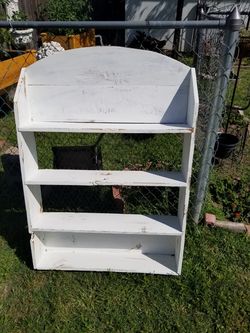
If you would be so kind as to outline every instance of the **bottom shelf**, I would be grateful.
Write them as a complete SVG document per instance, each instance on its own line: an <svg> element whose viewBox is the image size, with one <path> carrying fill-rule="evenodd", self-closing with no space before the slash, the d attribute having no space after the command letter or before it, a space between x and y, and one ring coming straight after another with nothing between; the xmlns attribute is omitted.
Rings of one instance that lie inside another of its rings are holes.
<svg viewBox="0 0 250 333"><path fill-rule="evenodd" d="M34 268L43 270L96 271L107 271L120 272L143 273L171 275L177 275L177 269L175 251L175 245L178 237L160 236L161 237L153 236L142 237L128 235L119 237L110 235L86 235L74 233L61 233L39 232L32 235L31 242L32 253Z"/></svg>
<svg viewBox="0 0 250 333"><path fill-rule="evenodd" d="M122 252L115 251L112 253L101 251L103 252L95 252L77 249L47 249L37 262L36 269L46 270L93 271L107 271L120 272L143 273L173 275L177 275L176 268L175 257L170 255L152 254L143 254L135 251L127 252Z"/></svg>

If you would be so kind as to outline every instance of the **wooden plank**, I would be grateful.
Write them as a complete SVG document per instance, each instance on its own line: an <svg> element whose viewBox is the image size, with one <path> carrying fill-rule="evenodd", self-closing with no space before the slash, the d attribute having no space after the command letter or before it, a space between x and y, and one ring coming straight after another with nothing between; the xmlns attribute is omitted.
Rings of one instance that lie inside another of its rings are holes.
<svg viewBox="0 0 250 333"><path fill-rule="evenodd" d="M111 214L89 213L67 213L56 212L54 213L42 213L32 222L32 231L35 232L39 231L58 232L98 233L125 234L166 235L180 236L181 232L178 219L176 216L153 215L149 216L133 214Z"/></svg>
<svg viewBox="0 0 250 333"><path fill-rule="evenodd" d="M40 186L27 186L24 182L26 176L38 169L38 164L37 159L35 138L33 133L29 132L23 133L17 132L17 137L19 150L20 164L22 177L24 196L27 216L29 231L30 231L32 221L36 220L37 216L41 211L42 204L42 200ZM17 111L15 107L15 115Z"/></svg>
<svg viewBox="0 0 250 333"><path fill-rule="evenodd" d="M185 176L187 180L187 188L180 188L179 195L178 215L183 233L185 235L187 217L188 211L190 191L191 181L192 168L194 149L195 133L190 134L185 134L184 137L183 147L182 162L182 171ZM184 248L185 238L184 236L181 239L177 241L176 248L176 254L177 252L176 259L178 260L177 265L178 272L180 275L182 265Z"/></svg>
<svg viewBox="0 0 250 333"><path fill-rule="evenodd" d="M51 33L48 33L44 32L40 34L41 39L43 43L46 42L51 42L51 41L60 43L60 44L65 50L83 47L86 47L95 46L95 29L87 29L87 30L79 34L69 35L65 36L61 35L55 35Z"/></svg>
<svg viewBox="0 0 250 333"><path fill-rule="evenodd" d="M46 0L18 0L18 4L19 10L23 12L27 15L28 19L29 20L37 21L35 20L37 20L39 16L39 12L41 9L41 5L43 5L48 1Z"/></svg>
<svg viewBox="0 0 250 333"><path fill-rule="evenodd" d="M168 57L148 51L117 47L97 47L93 48L83 48L59 53L53 57L49 57L39 62L27 71L28 92L33 121L86 122L104 122L135 123L143 121L145 123L185 123L187 110L190 79L190 68Z"/></svg>
<svg viewBox="0 0 250 333"><path fill-rule="evenodd" d="M36 142L35 138L34 133L30 132L26 132L20 133L19 131L19 142L18 140L20 158L22 162L24 165L24 179L34 172L38 172L38 162L36 146Z"/></svg>
<svg viewBox="0 0 250 333"><path fill-rule="evenodd" d="M57 122L26 122L19 125L18 130L22 132L29 132L27 131L36 132L67 132L90 133L163 133L189 133L194 130L186 124L151 124L135 123L137 124L125 123L121 124L115 123L96 123L64 122L59 123Z"/></svg>
<svg viewBox="0 0 250 333"><path fill-rule="evenodd" d="M33 120L39 122L76 122L99 122L138 123L143 119L143 123L182 123L186 121L188 90L187 86L182 87L174 86L158 86L156 81L152 81L152 85L137 85L133 84L127 85L113 84L103 85L99 85L98 82L94 85L88 85L52 86L44 86L40 85L36 86L28 86L29 102Z"/></svg>
<svg viewBox="0 0 250 333"><path fill-rule="evenodd" d="M178 236L174 236L138 234L113 234L105 233L101 234L97 233L88 233L66 232L35 232L36 236L41 240L46 247L51 248L56 248L61 249L66 248L70 248L74 249L81 248L85 251L99 251L110 252L117 251L121 252L134 251L138 250L143 253L158 254L166 254L174 255L175 251L175 241Z"/></svg>
<svg viewBox="0 0 250 333"><path fill-rule="evenodd" d="M26 176L25 183L27 185L61 185L98 186L96 185L105 186L115 185L128 186L158 186L181 187L185 187L186 185L185 179L181 172L153 171L117 171L95 170L63 170L41 169Z"/></svg>
<svg viewBox="0 0 250 333"><path fill-rule="evenodd" d="M96 234L43 232L35 232L33 238L33 255L38 269L84 270L133 272L167 274L176 273L176 268L174 250L175 237L171 236L145 235L124 235ZM36 243L39 242L38 251L36 253Z"/></svg>
<svg viewBox="0 0 250 333"><path fill-rule="evenodd" d="M158 254L150 255L140 253L135 251L127 252L106 252L102 251L98 252L84 251L81 249L66 249L46 248L46 252L38 259L36 269L48 270L51 269L55 270L86 271L107 271L120 272L143 273L171 275L177 275L175 260L174 256Z"/></svg>
<svg viewBox="0 0 250 333"><path fill-rule="evenodd" d="M32 233L31 236L30 242L32 258L33 266L35 268L37 268L38 262L45 250L43 242L37 237Z"/></svg>
<svg viewBox="0 0 250 333"><path fill-rule="evenodd" d="M184 134L183 148L182 161L182 171L184 176L187 181L187 188L181 188L179 192L179 196L178 215L181 226L181 230L184 232L181 238L176 239L176 258L177 268L178 274L181 274L182 263L183 259L184 246L185 242L185 234L187 218L189 202L192 168L194 150L195 140L195 129L192 133L188 134ZM199 102L197 85L195 69L192 68L190 74L190 83L188 103L187 123L194 128L196 128L196 124L198 113Z"/></svg>
<svg viewBox="0 0 250 333"><path fill-rule="evenodd" d="M21 70L24 67L26 67L35 62L36 62L36 50L32 50L28 52L10 59L3 61L0 62L0 89L4 89L14 84L18 81Z"/></svg>
<svg viewBox="0 0 250 333"><path fill-rule="evenodd" d="M82 85L96 85L101 86L109 84L114 85L150 85L154 82L158 85L173 86L180 86L183 82L190 70L189 67L169 57L154 52L142 50L121 47L109 46L100 47L96 47L82 48L66 51L47 58L40 61L27 69L28 85L53 85L57 86Z"/></svg>
<svg viewBox="0 0 250 333"><path fill-rule="evenodd" d="M190 75L190 83L189 90L188 103L187 122L191 127L195 127L197 119L199 106L199 100L197 84L196 73L194 68L191 68Z"/></svg>
<svg viewBox="0 0 250 333"><path fill-rule="evenodd" d="M17 86L14 97L14 110L16 129L17 127L17 130L21 123L22 124L27 124L29 120L28 105L26 95L25 71L25 68L22 68L20 74L19 80Z"/></svg>

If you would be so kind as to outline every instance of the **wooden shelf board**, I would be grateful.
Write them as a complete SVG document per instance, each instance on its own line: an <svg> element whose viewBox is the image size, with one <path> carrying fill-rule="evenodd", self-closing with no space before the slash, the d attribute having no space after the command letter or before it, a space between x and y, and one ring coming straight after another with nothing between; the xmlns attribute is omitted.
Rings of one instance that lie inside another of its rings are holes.
<svg viewBox="0 0 250 333"><path fill-rule="evenodd" d="M52 213L40 213L36 218L32 227L33 232L43 231L50 232L66 232L89 233L94 233L127 234L159 235L166 235L181 236L182 233L177 216L155 215L148 216L136 214L112 214L90 213L64 213L54 212Z"/></svg>
<svg viewBox="0 0 250 333"><path fill-rule="evenodd" d="M25 185L56 185L89 186L105 185L110 186L110 185L133 186L157 186L180 187L186 187L186 182L181 172L153 171L117 171L95 170L78 170L46 169L40 169L25 180Z"/></svg>
<svg viewBox="0 0 250 333"><path fill-rule="evenodd" d="M189 125L185 124L165 124L137 123L93 123L71 122L29 122L31 123L19 126L18 130L22 132L68 132L91 133L190 133L194 130Z"/></svg>
<svg viewBox="0 0 250 333"><path fill-rule="evenodd" d="M111 252L107 251L96 251L77 248L66 248L46 247L40 257L36 259L37 264L35 269L48 270L64 270L75 271L73 270L82 271L109 271L120 272L145 273L171 275L177 275L175 257L171 255L157 254L143 254L139 251L135 250L129 251L115 251Z"/></svg>

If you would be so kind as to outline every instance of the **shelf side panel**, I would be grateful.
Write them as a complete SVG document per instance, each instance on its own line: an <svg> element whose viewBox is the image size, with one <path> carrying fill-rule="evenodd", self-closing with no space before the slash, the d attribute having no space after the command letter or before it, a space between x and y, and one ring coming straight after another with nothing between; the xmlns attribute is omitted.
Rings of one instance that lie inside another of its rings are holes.
<svg viewBox="0 0 250 333"><path fill-rule="evenodd" d="M187 122L187 123L190 127L195 128L198 114L199 104L199 100L197 84L196 73L194 68L191 68L190 73L190 83L189 88L188 103Z"/></svg>
<svg viewBox="0 0 250 333"><path fill-rule="evenodd" d="M26 125L31 122L30 121L30 111L28 102L27 91L26 68L22 68L20 74L15 94L14 99L14 107L15 121L17 129L21 126Z"/></svg>
<svg viewBox="0 0 250 333"><path fill-rule="evenodd" d="M186 179L187 183L187 188L180 188L179 195L178 214L179 222L180 220L181 229L183 233L180 242L178 239L176 246L176 255L178 271L179 275L181 272L182 263L183 259L183 255L185 239L185 234L187 217L188 211L190 192L191 181L194 147L195 133L190 134L184 134L183 152L182 165L182 170L183 174Z"/></svg>
<svg viewBox="0 0 250 333"><path fill-rule="evenodd" d="M30 232L31 228L32 220L36 219L38 214L42 211L42 198L40 186L32 186L28 187L25 183L25 179L28 175L32 174L36 171L38 171L38 164L36 148L36 144L35 140L34 133L30 132L25 133L17 132L17 138L18 142L20 163L22 179L26 211L29 230Z"/></svg>
<svg viewBox="0 0 250 333"><path fill-rule="evenodd" d="M193 132L189 134L184 134L183 150L182 161L182 172L187 183L187 187L185 189L180 187L179 196L178 215L181 226L182 232L182 237L176 240L176 261L178 274L180 274L182 265L184 248L185 240L185 233L190 193L192 169L193 157L194 153L195 137L195 131L198 112L199 102L197 85L195 69L193 67L190 72L190 81L189 94L188 105L187 122L190 127L194 128Z"/></svg>

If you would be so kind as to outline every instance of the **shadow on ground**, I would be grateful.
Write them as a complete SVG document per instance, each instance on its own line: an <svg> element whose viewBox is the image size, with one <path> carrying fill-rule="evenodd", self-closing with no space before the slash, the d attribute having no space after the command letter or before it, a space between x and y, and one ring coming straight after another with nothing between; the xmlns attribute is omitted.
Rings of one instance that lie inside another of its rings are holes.
<svg viewBox="0 0 250 333"><path fill-rule="evenodd" d="M26 214L25 209L21 178L18 156L7 156L7 154L1 156L1 161L5 171L0 172L0 234L7 242L10 247L15 250L17 257L29 267L31 268L32 264L29 240L30 238L28 231Z"/></svg>

